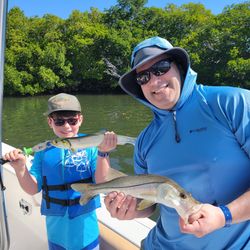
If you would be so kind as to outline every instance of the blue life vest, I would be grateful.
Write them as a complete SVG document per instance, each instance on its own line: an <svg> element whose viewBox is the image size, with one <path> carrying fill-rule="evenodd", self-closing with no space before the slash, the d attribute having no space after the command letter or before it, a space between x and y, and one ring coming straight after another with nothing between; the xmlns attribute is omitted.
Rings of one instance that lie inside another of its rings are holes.
<svg viewBox="0 0 250 250"><path fill-rule="evenodd" d="M72 161L72 164L65 164L65 153L69 153L69 150L66 150L53 147L45 150L42 162L42 171L43 181L42 190L43 198L42 196L41 215L64 216L67 210L70 218L73 218L80 215L91 212L100 206L100 198L97 196L90 200L85 206L80 206L79 201L81 194L71 189L70 184L81 182L92 182L91 159L94 148L90 148L83 150L79 150L66 159Z"/></svg>

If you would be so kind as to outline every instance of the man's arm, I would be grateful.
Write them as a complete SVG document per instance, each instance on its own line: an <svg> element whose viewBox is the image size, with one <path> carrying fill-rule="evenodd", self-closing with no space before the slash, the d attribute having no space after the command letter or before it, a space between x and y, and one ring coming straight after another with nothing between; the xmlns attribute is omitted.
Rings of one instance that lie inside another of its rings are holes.
<svg viewBox="0 0 250 250"><path fill-rule="evenodd" d="M239 223L248 220L250 220L250 189L242 195L240 197L228 204L228 207L231 212L232 216L232 223Z"/></svg>

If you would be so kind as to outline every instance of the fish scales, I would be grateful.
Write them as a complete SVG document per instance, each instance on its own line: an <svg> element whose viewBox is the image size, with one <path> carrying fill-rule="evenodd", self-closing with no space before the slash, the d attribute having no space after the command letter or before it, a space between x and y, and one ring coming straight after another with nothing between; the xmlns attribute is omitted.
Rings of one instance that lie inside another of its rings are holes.
<svg viewBox="0 0 250 250"><path fill-rule="evenodd" d="M100 193L105 193L115 191L123 191L128 189L137 188L139 187L144 188L145 185L147 185L147 189L149 189L149 185L159 185L159 183L162 183L167 180L163 177L161 181L158 176L154 179L153 178L149 178L149 182L145 180L151 176L145 175L140 175L145 177L145 179L140 178L138 182L138 180L137 176L129 176L119 177L117 178L104 183L96 184L88 184L88 188L93 192L94 191L98 191L97 194ZM126 183L124 183L124 180L126 180ZM130 193L128 190L126 193ZM121 181L123 182L122 184L121 186Z"/></svg>

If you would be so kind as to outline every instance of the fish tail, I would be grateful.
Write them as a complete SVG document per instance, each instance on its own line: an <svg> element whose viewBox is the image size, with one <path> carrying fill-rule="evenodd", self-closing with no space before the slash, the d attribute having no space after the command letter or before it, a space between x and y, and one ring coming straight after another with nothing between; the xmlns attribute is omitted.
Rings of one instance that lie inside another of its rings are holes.
<svg viewBox="0 0 250 250"><path fill-rule="evenodd" d="M72 189L81 193L80 202L79 200L80 205L84 205L85 204L96 195L92 193L94 192L91 192L89 188L90 184L79 183L75 183L71 185Z"/></svg>
<svg viewBox="0 0 250 250"><path fill-rule="evenodd" d="M117 140L118 138L117 144L121 145L130 144L135 145L136 138L132 137L125 136L119 135L118 134Z"/></svg>
<svg viewBox="0 0 250 250"><path fill-rule="evenodd" d="M73 183L72 185L71 183L71 188L75 190L76 191L83 193L87 191L88 189L89 184L85 183Z"/></svg>
<svg viewBox="0 0 250 250"><path fill-rule="evenodd" d="M80 205L84 205L95 196L89 193L84 193L86 194L82 194L79 201Z"/></svg>
<svg viewBox="0 0 250 250"><path fill-rule="evenodd" d="M132 137L129 137L128 139L128 143L133 145L134 147L135 145L136 138Z"/></svg>

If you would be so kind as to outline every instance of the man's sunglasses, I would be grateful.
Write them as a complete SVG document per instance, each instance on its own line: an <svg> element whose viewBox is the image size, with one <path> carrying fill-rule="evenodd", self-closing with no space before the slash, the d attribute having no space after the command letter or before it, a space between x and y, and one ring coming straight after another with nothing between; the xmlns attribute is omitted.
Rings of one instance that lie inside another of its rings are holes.
<svg viewBox="0 0 250 250"><path fill-rule="evenodd" d="M149 82L151 78L150 75L150 73L154 74L156 76L161 76L165 74L170 70L171 66L171 64L173 60L169 59L165 59L158 62L153 65L148 69L144 71L137 73L136 77L136 81L140 86L145 84Z"/></svg>
<svg viewBox="0 0 250 250"><path fill-rule="evenodd" d="M66 121L69 125L73 126L77 124L79 119L80 118L70 118L66 119L60 118L54 118L52 117L53 120L55 125L57 126L61 126L65 125L65 123Z"/></svg>

